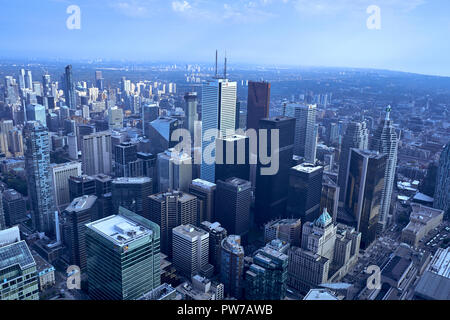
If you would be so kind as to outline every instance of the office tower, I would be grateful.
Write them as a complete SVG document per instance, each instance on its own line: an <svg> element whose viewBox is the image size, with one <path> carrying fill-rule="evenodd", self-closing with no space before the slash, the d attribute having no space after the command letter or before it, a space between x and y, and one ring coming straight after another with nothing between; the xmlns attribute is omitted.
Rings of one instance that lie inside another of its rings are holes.
<svg viewBox="0 0 450 320"><path fill-rule="evenodd" d="M268 118L269 116L270 96L271 84L267 82L258 82L248 81L248 91L247 114L247 125L246 123L247 130L252 129L259 130L259 122L261 119Z"/></svg>
<svg viewBox="0 0 450 320"><path fill-rule="evenodd" d="M130 142L125 142L114 146L113 161L114 172L116 177L129 177L133 176L130 171L130 163L137 161L137 144L129 143Z"/></svg>
<svg viewBox="0 0 450 320"><path fill-rule="evenodd" d="M18 75L19 84L19 88L22 90L26 88L25 81L25 71L24 69L20 69L19 76Z"/></svg>
<svg viewBox="0 0 450 320"><path fill-rule="evenodd" d="M187 224L191 224L195 225L197 220L197 198L190 194L177 191L170 192L165 192L152 195L149 198L149 204L150 220L158 224L161 229L161 251L170 256L172 255L172 229L180 225Z"/></svg>
<svg viewBox="0 0 450 320"><path fill-rule="evenodd" d="M8 143L9 151L17 157L23 156L24 152L23 139L22 131L16 128L13 128L15 129L9 131L8 136Z"/></svg>
<svg viewBox="0 0 450 320"><path fill-rule="evenodd" d="M357 231L362 233L361 243L361 247L365 249L375 240L376 235L383 189L387 158L386 154L355 149L351 149L348 173L347 192L345 199L346 210L350 215L353 221L346 224L351 224L355 225Z"/></svg>
<svg viewBox="0 0 450 320"><path fill-rule="evenodd" d="M250 180L250 162L249 137L235 134L230 136L218 137L216 139L216 151L215 174L216 181L220 180L224 181L232 177L236 177L245 180Z"/></svg>
<svg viewBox="0 0 450 320"><path fill-rule="evenodd" d="M26 215L26 204L25 200L22 195L13 189L6 189L2 194L2 200L6 226L10 227L18 224L28 219Z"/></svg>
<svg viewBox="0 0 450 320"><path fill-rule="evenodd" d="M171 141L172 134L176 129L180 128L178 120L173 118L165 117L161 117L149 123L146 127L145 136L151 141L150 152L153 154L157 154L163 152L168 149L175 147L178 143L178 141Z"/></svg>
<svg viewBox="0 0 450 320"><path fill-rule="evenodd" d="M220 266L220 281L224 284L225 294L238 299L242 297L244 267L244 249L241 245L241 240L239 236L235 235L230 235L222 240L220 258L221 263Z"/></svg>
<svg viewBox="0 0 450 320"><path fill-rule="evenodd" d="M252 196L251 183L248 181L233 177L223 181L221 180L217 181L215 219L231 234L239 235L242 238L246 237L250 228L250 208Z"/></svg>
<svg viewBox="0 0 450 320"><path fill-rule="evenodd" d="M144 133L144 135L147 131L147 127L149 123L159 118L159 109L158 105L155 103L153 104L144 104L142 107L142 129Z"/></svg>
<svg viewBox="0 0 450 320"><path fill-rule="evenodd" d="M19 98L18 96L17 87L15 79L11 76L5 76L4 93L4 100L6 104L12 105L17 103Z"/></svg>
<svg viewBox="0 0 450 320"><path fill-rule="evenodd" d="M278 239L284 242L288 243L293 246L300 246L301 240L301 219L279 219L266 223L264 230L264 239L265 243Z"/></svg>
<svg viewBox="0 0 450 320"><path fill-rule="evenodd" d="M210 139L210 143L202 141L202 154L205 155L209 148L211 143L215 144L216 134L212 131L219 130L221 136L233 134L235 130L236 114L237 86L237 82L231 82L226 79L217 79L210 80L203 84L202 89L202 135L203 139ZM201 179L214 183L215 181L215 165L203 161L201 165L200 175ZM215 149L210 152L213 159L215 159ZM212 134L212 136L207 136Z"/></svg>
<svg viewBox="0 0 450 320"><path fill-rule="evenodd" d="M81 175L81 162L68 162L70 163L56 164L52 164L51 167L52 181L52 185L56 201L56 205L58 208L67 205L71 202L70 196L69 185L69 177L77 177Z"/></svg>
<svg viewBox="0 0 450 320"><path fill-rule="evenodd" d="M186 153L179 153L172 149L170 149L158 154L157 162L158 180L158 191L163 192L172 190L187 191L189 190L189 186L192 180L192 159L190 155Z"/></svg>
<svg viewBox="0 0 450 320"><path fill-rule="evenodd" d="M362 121L362 122L353 121L348 124L347 128L343 137L341 150L340 154L339 169L338 183L340 190L339 202L344 203L346 192L347 192L346 188L348 169L349 157L351 148L354 148L364 150L368 149L368 131L366 126L366 122Z"/></svg>
<svg viewBox="0 0 450 320"><path fill-rule="evenodd" d="M4 120L0 122L0 133L6 134L10 131L14 129L14 124L12 120Z"/></svg>
<svg viewBox="0 0 450 320"><path fill-rule="evenodd" d="M48 233L53 231L52 219L55 209L55 203L53 194L50 161L50 141L48 131L38 122L34 121L32 122L27 122L23 130L25 145L26 145L25 158L25 168L27 175L27 186L33 210L33 222L34 226L38 231Z"/></svg>
<svg viewBox="0 0 450 320"><path fill-rule="evenodd" d="M332 179L328 174L323 174L322 189L320 204L320 210L322 213L325 208L329 212L333 219L333 223L337 221L338 208L339 200L340 189L338 185Z"/></svg>
<svg viewBox="0 0 450 320"><path fill-rule="evenodd" d="M108 132L100 132L89 135L84 136L82 142L82 155L83 173L89 175L93 175L101 173L106 174L111 174L111 134Z"/></svg>
<svg viewBox="0 0 450 320"><path fill-rule="evenodd" d="M320 208L322 185L323 167L314 165L309 163L303 163L290 169L287 209L287 217L301 218L302 222L312 221L318 218L320 214Z"/></svg>
<svg viewBox="0 0 450 320"><path fill-rule="evenodd" d="M204 180L198 179L194 179L191 183L189 187L189 193L197 197L197 201L198 218L197 225L204 221L212 221L215 217L215 200L216 184Z"/></svg>
<svg viewBox="0 0 450 320"><path fill-rule="evenodd" d="M1 194L0 195L0 230L2 230L6 229L6 220L3 207L3 202L2 198L3 198Z"/></svg>
<svg viewBox="0 0 450 320"><path fill-rule="evenodd" d="M42 78L43 88L43 94L46 98L47 97L52 95L51 81L51 78L49 74L47 73L45 74L44 74Z"/></svg>
<svg viewBox="0 0 450 320"><path fill-rule="evenodd" d="M33 86L32 75L31 70L26 70L25 79L25 85L26 89L33 90Z"/></svg>
<svg viewBox="0 0 450 320"><path fill-rule="evenodd" d="M113 107L108 109L108 120L109 128L112 130L118 130L123 128L123 110L117 107Z"/></svg>
<svg viewBox="0 0 450 320"><path fill-rule="evenodd" d="M316 157L317 138L316 115L317 105L289 104L286 107L285 115L296 119L295 133L294 154L304 158L306 162L315 163Z"/></svg>
<svg viewBox="0 0 450 320"><path fill-rule="evenodd" d="M149 201L148 197L153 193L153 187L152 180L147 177L142 177L138 178L117 178L112 181L111 187L113 208L113 212L116 214L121 206L139 215L149 219L148 212L149 214Z"/></svg>
<svg viewBox="0 0 450 320"><path fill-rule="evenodd" d="M121 207L118 215L110 216L86 225L87 270L88 276L88 290L90 298L94 300L133 300L152 290L160 285L160 230L159 225Z"/></svg>
<svg viewBox="0 0 450 320"><path fill-rule="evenodd" d="M397 162L398 144L398 138L390 116L391 109L389 105L386 111L386 116L372 137L370 149L387 155L386 169L379 216L379 232L382 232L389 223L390 217L390 209Z"/></svg>
<svg viewBox="0 0 450 320"><path fill-rule="evenodd" d="M178 272L182 275L190 279L195 275L201 272L208 265L209 257L209 233L193 225L187 224L189 225L181 225L172 229L173 237L173 247L172 251L173 255L173 263Z"/></svg>
<svg viewBox="0 0 450 320"><path fill-rule="evenodd" d="M269 244L266 245L266 246L256 251L253 256L253 261L248 270L246 271L244 284L245 290L245 298L248 300L283 300L286 295L287 273L288 263L288 257L285 253L281 252L275 247Z"/></svg>
<svg viewBox="0 0 450 320"><path fill-rule="evenodd" d="M8 241L0 244L0 279L2 279L2 283L0 286L0 300L39 300L39 290L36 263L25 241L20 241L20 235L13 241ZM0 237L2 239L1 233L10 232L11 228L0 232Z"/></svg>
<svg viewBox="0 0 450 320"><path fill-rule="evenodd" d="M75 126L75 130L72 132L76 133L77 137L77 145L80 146L82 145L82 141L84 136L96 133L95 126L87 124L81 123L76 123Z"/></svg>
<svg viewBox="0 0 450 320"><path fill-rule="evenodd" d="M91 176L83 175L79 175L77 176L71 176L68 178L70 202L79 197L86 195L96 195L96 187L95 178Z"/></svg>
<svg viewBox="0 0 450 320"><path fill-rule="evenodd" d="M97 207L96 203L97 197L93 195L86 195L73 200L67 208L63 211L62 215L63 219L62 223L63 225L64 243L67 249L67 253L69 257L69 263L80 267L83 271L87 266L86 257L86 225L92 221L97 220Z"/></svg>
<svg viewBox="0 0 450 320"><path fill-rule="evenodd" d="M45 107L43 105L37 104L30 104L26 106L26 113L27 121L38 121L40 122L42 126L46 127L47 126L46 115Z"/></svg>
<svg viewBox="0 0 450 320"><path fill-rule="evenodd" d="M436 181L436 185L434 198L434 202L433 207L443 210L447 218L449 217L450 203L450 142L445 147L440 156L439 164L438 169Z"/></svg>
<svg viewBox="0 0 450 320"><path fill-rule="evenodd" d="M209 233L209 263L214 266L215 270L218 271L220 270L220 256L221 244L223 240L227 237L227 230L222 227L220 223L216 222L212 223L208 221L204 221L199 225L202 229Z"/></svg>
<svg viewBox="0 0 450 320"><path fill-rule="evenodd" d="M268 145L267 155L273 155L279 159L279 168L277 173L269 175L263 175L261 169L270 167L271 164L262 164L259 160L257 165L256 180L255 218L256 224L261 225L271 220L285 216L286 207L288 196L288 189L289 173L293 163L294 133L295 135L295 119L286 117L274 117L260 120L260 124L259 129L267 129ZM279 134L279 151L273 150L271 146L271 134L272 130L278 130Z"/></svg>
<svg viewBox="0 0 450 320"><path fill-rule="evenodd" d="M194 133L195 123L198 119L197 108L198 103L197 94L196 92L188 92L190 93L186 93L184 97L185 101L185 105L186 125L187 130L189 130L191 136L192 142L194 138Z"/></svg>
<svg viewBox="0 0 450 320"><path fill-rule="evenodd" d="M95 73L96 87L101 91L105 90L104 89L104 79L102 75L102 71L95 71Z"/></svg>
<svg viewBox="0 0 450 320"><path fill-rule="evenodd" d="M78 155L79 147L77 139L77 136L73 133L69 133L67 136L68 152L69 158L73 160L78 160Z"/></svg>
<svg viewBox="0 0 450 320"><path fill-rule="evenodd" d="M64 82L64 95L66 103L66 104L70 110L75 110L77 107L77 101L75 89L75 86L73 82L72 67L73 66L69 65L65 67Z"/></svg>

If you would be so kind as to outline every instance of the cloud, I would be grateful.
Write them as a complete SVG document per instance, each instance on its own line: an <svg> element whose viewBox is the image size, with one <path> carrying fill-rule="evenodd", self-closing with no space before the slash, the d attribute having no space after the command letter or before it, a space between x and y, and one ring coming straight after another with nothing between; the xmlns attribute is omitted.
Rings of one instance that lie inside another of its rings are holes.
<svg viewBox="0 0 450 320"><path fill-rule="evenodd" d="M148 17L150 13L151 2L150 4L149 1L144 2L137 0L130 0L128 1L120 1L116 2L111 5L115 10L127 16L134 18L139 18Z"/></svg>
<svg viewBox="0 0 450 320"><path fill-rule="evenodd" d="M173 11L179 12L183 12L192 8L192 6L188 3L190 2L184 1L173 1L172 3L172 7Z"/></svg>

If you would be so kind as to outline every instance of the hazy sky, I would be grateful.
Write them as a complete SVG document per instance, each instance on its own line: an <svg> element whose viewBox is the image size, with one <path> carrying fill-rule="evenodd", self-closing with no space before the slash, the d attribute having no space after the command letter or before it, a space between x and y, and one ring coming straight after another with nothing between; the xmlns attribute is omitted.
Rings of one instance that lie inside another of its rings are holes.
<svg viewBox="0 0 450 320"><path fill-rule="evenodd" d="M193 62L213 62L214 50L227 51L230 63L248 63L274 65L332 66L380 68L450 76L450 0L175 0L13 0L0 0L0 57L41 58L97 58L156 61ZM66 10L69 5L78 5L81 10L81 30L69 30L66 26L67 15ZM366 25L369 14L365 11L369 5L377 5L381 10L381 30L369 30Z"/></svg>

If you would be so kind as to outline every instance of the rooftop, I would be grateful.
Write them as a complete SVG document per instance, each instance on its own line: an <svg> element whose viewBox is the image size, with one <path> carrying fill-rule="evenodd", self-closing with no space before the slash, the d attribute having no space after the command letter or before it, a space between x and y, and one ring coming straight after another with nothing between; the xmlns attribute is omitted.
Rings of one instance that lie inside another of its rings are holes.
<svg viewBox="0 0 450 320"><path fill-rule="evenodd" d="M120 246L124 246L129 243L134 241L144 236L153 234L152 230L150 230L127 218L121 215L113 215L91 223L87 224L86 227L94 231L115 244Z"/></svg>
<svg viewBox="0 0 450 320"><path fill-rule="evenodd" d="M188 240L193 240L199 237L204 238L205 236L208 237L209 235L207 232L202 229L199 228L192 225L180 225L180 226L173 228L172 231L174 235L176 234Z"/></svg>
<svg viewBox="0 0 450 320"><path fill-rule="evenodd" d="M309 173L315 172L320 170L324 168L321 166L315 166L314 164L308 163L303 163L293 167L292 169L300 172Z"/></svg>
<svg viewBox="0 0 450 320"><path fill-rule="evenodd" d="M120 178L115 178L112 182L112 183L117 184L117 183L124 184L136 184L149 183L151 182L151 178L147 177L118 177Z"/></svg>
<svg viewBox="0 0 450 320"><path fill-rule="evenodd" d="M1 247L0 248L0 270L18 264L22 270L35 265L34 259L25 241L21 241L17 242Z"/></svg>
<svg viewBox="0 0 450 320"><path fill-rule="evenodd" d="M87 195L77 198L75 198L71 203L65 210L65 211L70 212L78 212L83 211L89 209L94 205L96 200L97 200L97 197L93 195Z"/></svg>
<svg viewBox="0 0 450 320"><path fill-rule="evenodd" d="M303 300L340 300L334 295L333 295L331 291L326 289L311 289L304 298Z"/></svg>

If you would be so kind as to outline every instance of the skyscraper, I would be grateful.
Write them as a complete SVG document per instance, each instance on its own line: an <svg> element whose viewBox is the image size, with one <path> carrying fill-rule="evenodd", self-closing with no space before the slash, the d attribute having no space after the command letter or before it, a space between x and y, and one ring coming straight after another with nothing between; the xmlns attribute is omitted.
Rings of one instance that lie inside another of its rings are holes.
<svg viewBox="0 0 450 320"><path fill-rule="evenodd" d="M361 242L361 247L365 249L375 240L378 226L380 209L386 169L387 155L358 149L351 149L348 173L347 192L345 199L346 210L350 215L353 222L349 221L342 221L347 224L353 224L358 232L362 233Z"/></svg>
<svg viewBox="0 0 450 320"><path fill-rule="evenodd" d="M155 155L159 153L163 152L168 149L174 147L179 143L176 141L171 141L171 138L174 131L180 127L178 119L167 117L159 117L159 118L145 125L145 134L150 141L151 141L150 152Z"/></svg>
<svg viewBox="0 0 450 320"><path fill-rule="evenodd" d="M82 143L82 155L83 173L89 175L93 175L101 173L106 174L111 174L111 133L107 132L101 132L83 136Z"/></svg>
<svg viewBox="0 0 450 320"><path fill-rule="evenodd" d="M47 125L46 114L45 107L42 105L33 103L26 106L26 113L27 121L38 121L40 122L42 126L46 127Z"/></svg>
<svg viewBox="0 0 450 320"><path fill-rule="evenodd" d="M260 120L260 129L267 129L268 147L267 153L279 158L279 168L276 174L270 175L263 175L261 169L271 166L268 164L262 164L259 160L257 165L256 180L255 218L255 222L259 225L263 225L266 222L285 216L288 196L288 187L289 173L293 163L294 134L295 132L295 119L286 117L275 117ZM271 130L278 130L279 134L279 150L272 150L271 145Z"/></svg>
<svg viewBox="0 0 450 320"><path fill-rule="evenodd" d="M188 92L190 93L186 93L184 97L185 101L185 105L186 125L186 129L189 130L191 136L192 142L194 138L195 121L199 120L198 119L197 108L198 102L197 93L195 92Z"/></svg>
<svg viewBox="0 0 450 320"><path fill-rule="evenodd" d="M339 200L342 204L345 198L348 169L348 165L351 148L354 148L364 150L368 149L368 131L366 126L366 122L362 121L361 122L355 121L351 121L348 125L344 136L343 137L342 145L340 155L339 173L338 180L338 184L340 188L340 193Z"/></svg>
<svg viewBox="0 0 450 320"><path fill-rule="evenodd" d="M241 245L241 240L239 236L233 235L229 235L228 237L222 240L220 258L221 256L220 273L220 281L224 284L225 294L234 297L238 299L242 297L243 287L244 263L244 249Z"/></svg>
<svg viewBox="0 0 450 320"><path fill-rule="evenodd" d="M172 229L183 224L191 224L195 225L197 220L197 200L195 196L185 193L177 191L154 194L149 197L150 203L149 202L150 220L158 224L161 229L161 251L170 256L172 255Z"/></svg>
<svg viewBox="0 0 450 320"><path fill-rule="evenodd" d="M291 218L301 218L302 222L313 221L319 217L320 213L320 205L322 186L323 167L307 163L303 163L290 169L288 198L287 207L287 216Z"/></svg>
<svg viewBox="0 0 450 320"><path fill-rule="evenodd" d="M112 181L111 187L112 197L113 211L116 215L120 207L123 207L139 215L149 219L149 197L153 192L153 186L152 181L149 177L129 178L125 178L117 178Z"/></svg>
<svg viewBox="0 0 450 320"><path fill-rule="evenodd" d="M187 224L189 225L181 225L172 229L173 237L172 249L174 266L181 274L189 279L198 273L208 265L209 257L209 233L193 225Z"/></svg>
<svg viewBox="0 0 450 320"><path fill-rule="evenodd" d="M249 180L250 176L250 160L249 137L241 135L235 134L230 136L218 137L216 139L216 153L215 176L215 181L222 180L224 181L233 177L239 178L245 180Z"/></svg>
<svg viewBox="0 0 450 320"><path fill-rule="evenodd" d="M52 217L54 216L55 204L53 193L50 163L50 141L47 129L38 122L37 121L27 122L23 130L26 148L25 155L25 169L27 173L27 183L29 195L33 210L33 222L36 229L41 232L51 233L53 229Z"/></svg>
<svg viewBox="0 0 450 320"><path fill-rule="evenodd" d="M76 95L75 88L73 81L72 69L72 65L68 65L65 69L64 82L65 86L64 87L64 94L66 102L66 105L70 108L68 109L75 110L77 107L77 99Z"/></svg>
<svg viewBox="0 0 450 320"><path fill-rule="evenodd" d="M102 73L102 71L95 71L95 73L96 87L101 91L105 90L104 89L104 79Z"/></svg>
<svg viewBox="0 0 450 320"><path fill-rule="evenodd" d="M450 142L445 147L440 156L438 171L437 176L435 193L434 200L434 207L439 209L444 210L444 214L448 217L450 213L450 151Z"/></svg>
<svg viewBox="0 0 450 320"><path fill-rule="evenodd" d="M259 122L261 119L268 118L269 116L270 96L271 84L267 82L258 82L248 81L248 92L247 115L247 130L252 129L259 130Z"/></svg>
<svg viewBox="0 0 450 320"><path fill-rule="evenodd" d="M216 222L212 223L208 221L204 221L199 225L202 229L209 233L209 263L214 266L215 270L220 271L220 253L222 241L227 237L227 230L222 227L220 223Z"/></svg>
<svg viewBox="0 0 450 320"><path fill-rule="evenodd" d="M109 128L113 130L123 129L123 110L120 108L116 107L109 108L108 113L108 118Z"/></svg>
<svg viewBox="0 0 450 320"><path fill-rule="evenodd" d="M380 209L379 228L379 232L383 231L386 226L389 222L389 214L396 169L398 148L398 138L390 116L391 108L388 106L385 119L381 123L377 130L374 134L371 143L370 149L387 155L386 169Z"/></svg>
<svg viewBox="0 0 450 320"><path fill-rule="evenodd" d="M25 200L22 195L13 189L6 189L2 194L3 211L4 211L6 225L10 227L18 224L26 220L27 220L26 211L26 204Z"/></svg>
<svg viewBox="0 0 450 320"><path fill-rule="evenodd" d="M128 142L124 142L114 146L113 155L113 166L116 177L133 177L132 168L131 163L137 162L137 144Z"/></svg>
<svg viewBox="0 0 450 320"><path fill-rule="evenodd" d="M316 159L317 138L316 115L317 105L289 104L286 107L285 115L296 119L295 131L294 154L303 157L306 162L315 163Z"/></svg>
<svg viewBox="0 0 450 320"><path fill-rule="evenodd" d="M79 266L83 271L86 267L86 225L92 221L97 220L97 211L98 211L96 203L97 197L93 195L88 196L84 196L74 199L68 207L63 211L62 216L63 217L64 243L67 249L70 262L70 264Z"/></svg>
<svg viewBox="0 0 450 320"><path fill-rule="evenodd" d="M60 164L51 164L52 181L52 185L55 197L56 205L58 207L64 206L68 205L71 201L70 197L69 182L69 177L77 177L81 175L81 162L72 162Z"/></svg>
<svg viewBox="0 0 450 320"><path fill-rule="evenodd" d="M232 177L224 181L221 180L217 181L215 219L226 229L228 233L238 235L242 238L246 237L250 228L250 209L252 194L250 182L239 178Z"/></svg>
<svg viewBox="0 0 450 320"><path fill-rule="evenodd" d="M189 193L197 197L198 223L197 221L198 226L202 221L212 221L215 217L215 200L216 184L205 181L200 179L196 179L191 182L189 189Z"/></svg>
<svg viewBox="0 0 450 320"><path fill-rule="evenodd" d="M158 225L128 210L121 208L118 215L110 216L86 225L87 270L88 276L88 292L92 300L133 300L152 290L160 285L160 230Z"/></svg>
<svg viewBox="0 0 450 320"><path fill-rule="evenodd" d="M234 133L236 120L237 83L228 81L228 79L221 79L217 78L207 81L202 87L202 138L208 140L202 142L202 155L207 154L210 144L215 143L216 136L213 131L218 129L221 136ZM215 181L215 165L208 163L203 160L201 166L200 175L202 179L214 183ZM215 150L211 150L210 154L215 160Z"/></svg>
<svg viewBox="0 0 450 320"><path fill-rule="evenodd" d="M180 154L172 149L169 149L162 153L158 154L157 162L158 178L158 192L164 192L172 190L187 191L192 180L192 159L190 155L184 152Z"/></svg>

